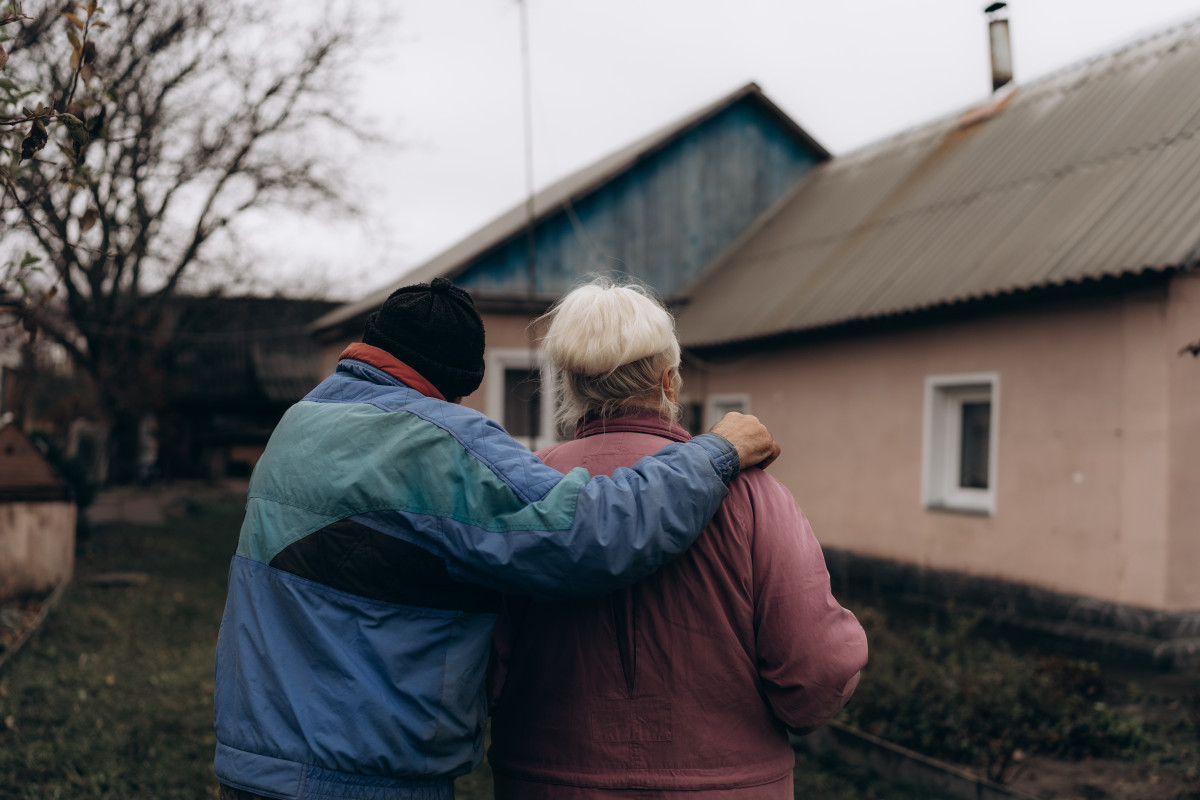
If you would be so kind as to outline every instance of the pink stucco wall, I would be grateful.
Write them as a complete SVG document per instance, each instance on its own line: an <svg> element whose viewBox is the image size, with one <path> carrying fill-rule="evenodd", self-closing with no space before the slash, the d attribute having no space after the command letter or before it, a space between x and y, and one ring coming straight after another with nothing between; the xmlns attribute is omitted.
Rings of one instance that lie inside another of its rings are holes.
<svg viewBox="0 0 1200 800"><path fill-rule="evenodd" d="M831 546L931 567L1034 584L1045 588L1163 610L1200 608L1200 537L1195 536L1200 504L1200 362L1178 358L1179 346L1200 336L1200 283L1192 278L1115 298L1080 300L748 354L686 371L685 392L696 394L748 392L752 411L766 422L786 449L771 471L791 488L823 542ZM999 374L996 509L992 516L929 510L923 506L921 488L925 381L928 376L984 372Z"/></svg>
<svg viewBox="0 0 1200 800"><path fill-rule="evenodd" d="M1169 475L1168 514L1168 554L1166 584L1166 606L1173 608L1200 608L1200 524L1200 360L1176 353L1183 344L1200 340L1200 275L1193 273L1176 278L1171 285L1167 313L1168 347L1172 351L1168 356L1167 397L1169 416L1167 470Z"/></svg>
<svg viewBox="0 0 1200 800"><path fill-rule="evenodd" d="M485 325L486 344L488 351L503 349L530 349L534 344L529 327L531 321L529 316L521 315L506 315L491 313L481 314ZM487 414L487 400L490 375L485 371L484 381L478 390L464 400L463 404Z"/></svg>

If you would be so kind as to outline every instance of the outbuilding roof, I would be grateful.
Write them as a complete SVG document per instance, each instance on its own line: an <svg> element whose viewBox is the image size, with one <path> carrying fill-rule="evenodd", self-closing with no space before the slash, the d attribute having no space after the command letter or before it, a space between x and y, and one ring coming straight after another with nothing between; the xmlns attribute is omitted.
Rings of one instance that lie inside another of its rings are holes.
<svg viewBox="0 0 1200 800"><path fill-rule="evenodd" d="M819 159L829 158L829 153L785 113L766 97L756 83L749 84L564 178L537 193L532 202L534 221L540 221L593 192L686 133L738 102L750 97L774 117ZM528 208L523 201L429 261L403 276L401 281L393 282L359 300L337 308L313 322L309 329L318 334L377 309L396 288L430 280L439 276L452 278L471 265L477 257L523 233L528 224Z"/></svg>
<svg viewBox="0 0 1200 800"><path fill-rule="evenodd" d="M679 318L680 339L689 346L716 345L820 328L1030 290L1191 267L1200 246L1200 26L1197 20L1020 87L1005 87L982 104L818 165L715 262L690 290L690 302Z"/></svg>
<svg viewBox="0 0 1200 800"><path fill-rule="evenodd" d="M217 405L251 407L264 402L286 406L304 397L324 376L320 368L319 347L307 333L306 324L337 306L334 302L273 297L193 297L177 297L174 306L176 316L172 344L173 363L170 372L170 393L174 405L210 408Z"/></svg>
<svg viewBox="0 0 1200 800"><path fill-rule="evenodd" d="M0 502L66 500L70 499L70 490L67 484L51 465L47 459L21 431L8 419L0 418Z"/></svg>

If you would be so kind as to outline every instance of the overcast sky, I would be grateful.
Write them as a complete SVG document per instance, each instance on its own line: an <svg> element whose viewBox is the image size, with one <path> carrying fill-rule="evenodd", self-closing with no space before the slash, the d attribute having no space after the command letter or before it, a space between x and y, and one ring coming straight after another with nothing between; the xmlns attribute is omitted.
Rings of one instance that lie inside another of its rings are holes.
<svg viewBox="0 0 1200 800"><path fill-rule="evenodd" d="M723 0L527 0L532 88L534 186L538 189L752 81L835 156L981 101L991 90L985 0ZM370 215L363 223L255 219L252 241L271 254L263 266L267 278L294 293L327 286L339 298L354 298L395 280L525 198L526 185L520 4L515 0L388 0L398 15L385 52L364 60L361 90L352 102L377 120L400 146L362 149L352 155L351 179ZM1009 5L1016 83L1026 82L1200 15L1200 0L1012 0Z"/></svg>

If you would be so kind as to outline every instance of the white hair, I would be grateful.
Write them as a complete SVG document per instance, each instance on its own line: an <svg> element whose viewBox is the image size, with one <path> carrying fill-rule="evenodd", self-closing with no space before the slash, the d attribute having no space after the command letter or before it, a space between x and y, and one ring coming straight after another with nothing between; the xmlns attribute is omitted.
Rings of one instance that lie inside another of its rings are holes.
<svg viewBox="0 0 1200 800"><path fill-rule="evenodd" d="M567 294L541 319L550 323L541 345L558 381L560 403L555 416L561 430L568 430L587 414L608 417L648 408L658 411L666 419L677 419L679 412L678 404L670 399L662 388L662 375L673 367L676 393L679 387L680 350L672 315L640 285L617 285L610 279L598 279Z"/></svg>

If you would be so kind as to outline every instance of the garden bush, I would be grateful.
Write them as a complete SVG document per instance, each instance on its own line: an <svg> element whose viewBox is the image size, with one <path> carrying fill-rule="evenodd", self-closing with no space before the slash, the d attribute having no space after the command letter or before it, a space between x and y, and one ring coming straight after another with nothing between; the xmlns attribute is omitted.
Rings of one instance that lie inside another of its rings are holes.
<svg viewBox="0 0 1200 800"><path fill-rule="evenodd" d="M1041 754L1064 758L1121 755L1145 746L1146 739L1140 723L1105 705L1105 682L1096 663L1062 657L1017 654L1007 644L984 637L978 618L960 613L934 614L924 625L895 619L874 607L855 609L871 641L871 658L856 694L839 719L892 742L933 757L981 768L989 779L1003 782L1014 765L1028 755Z"/></svg>

